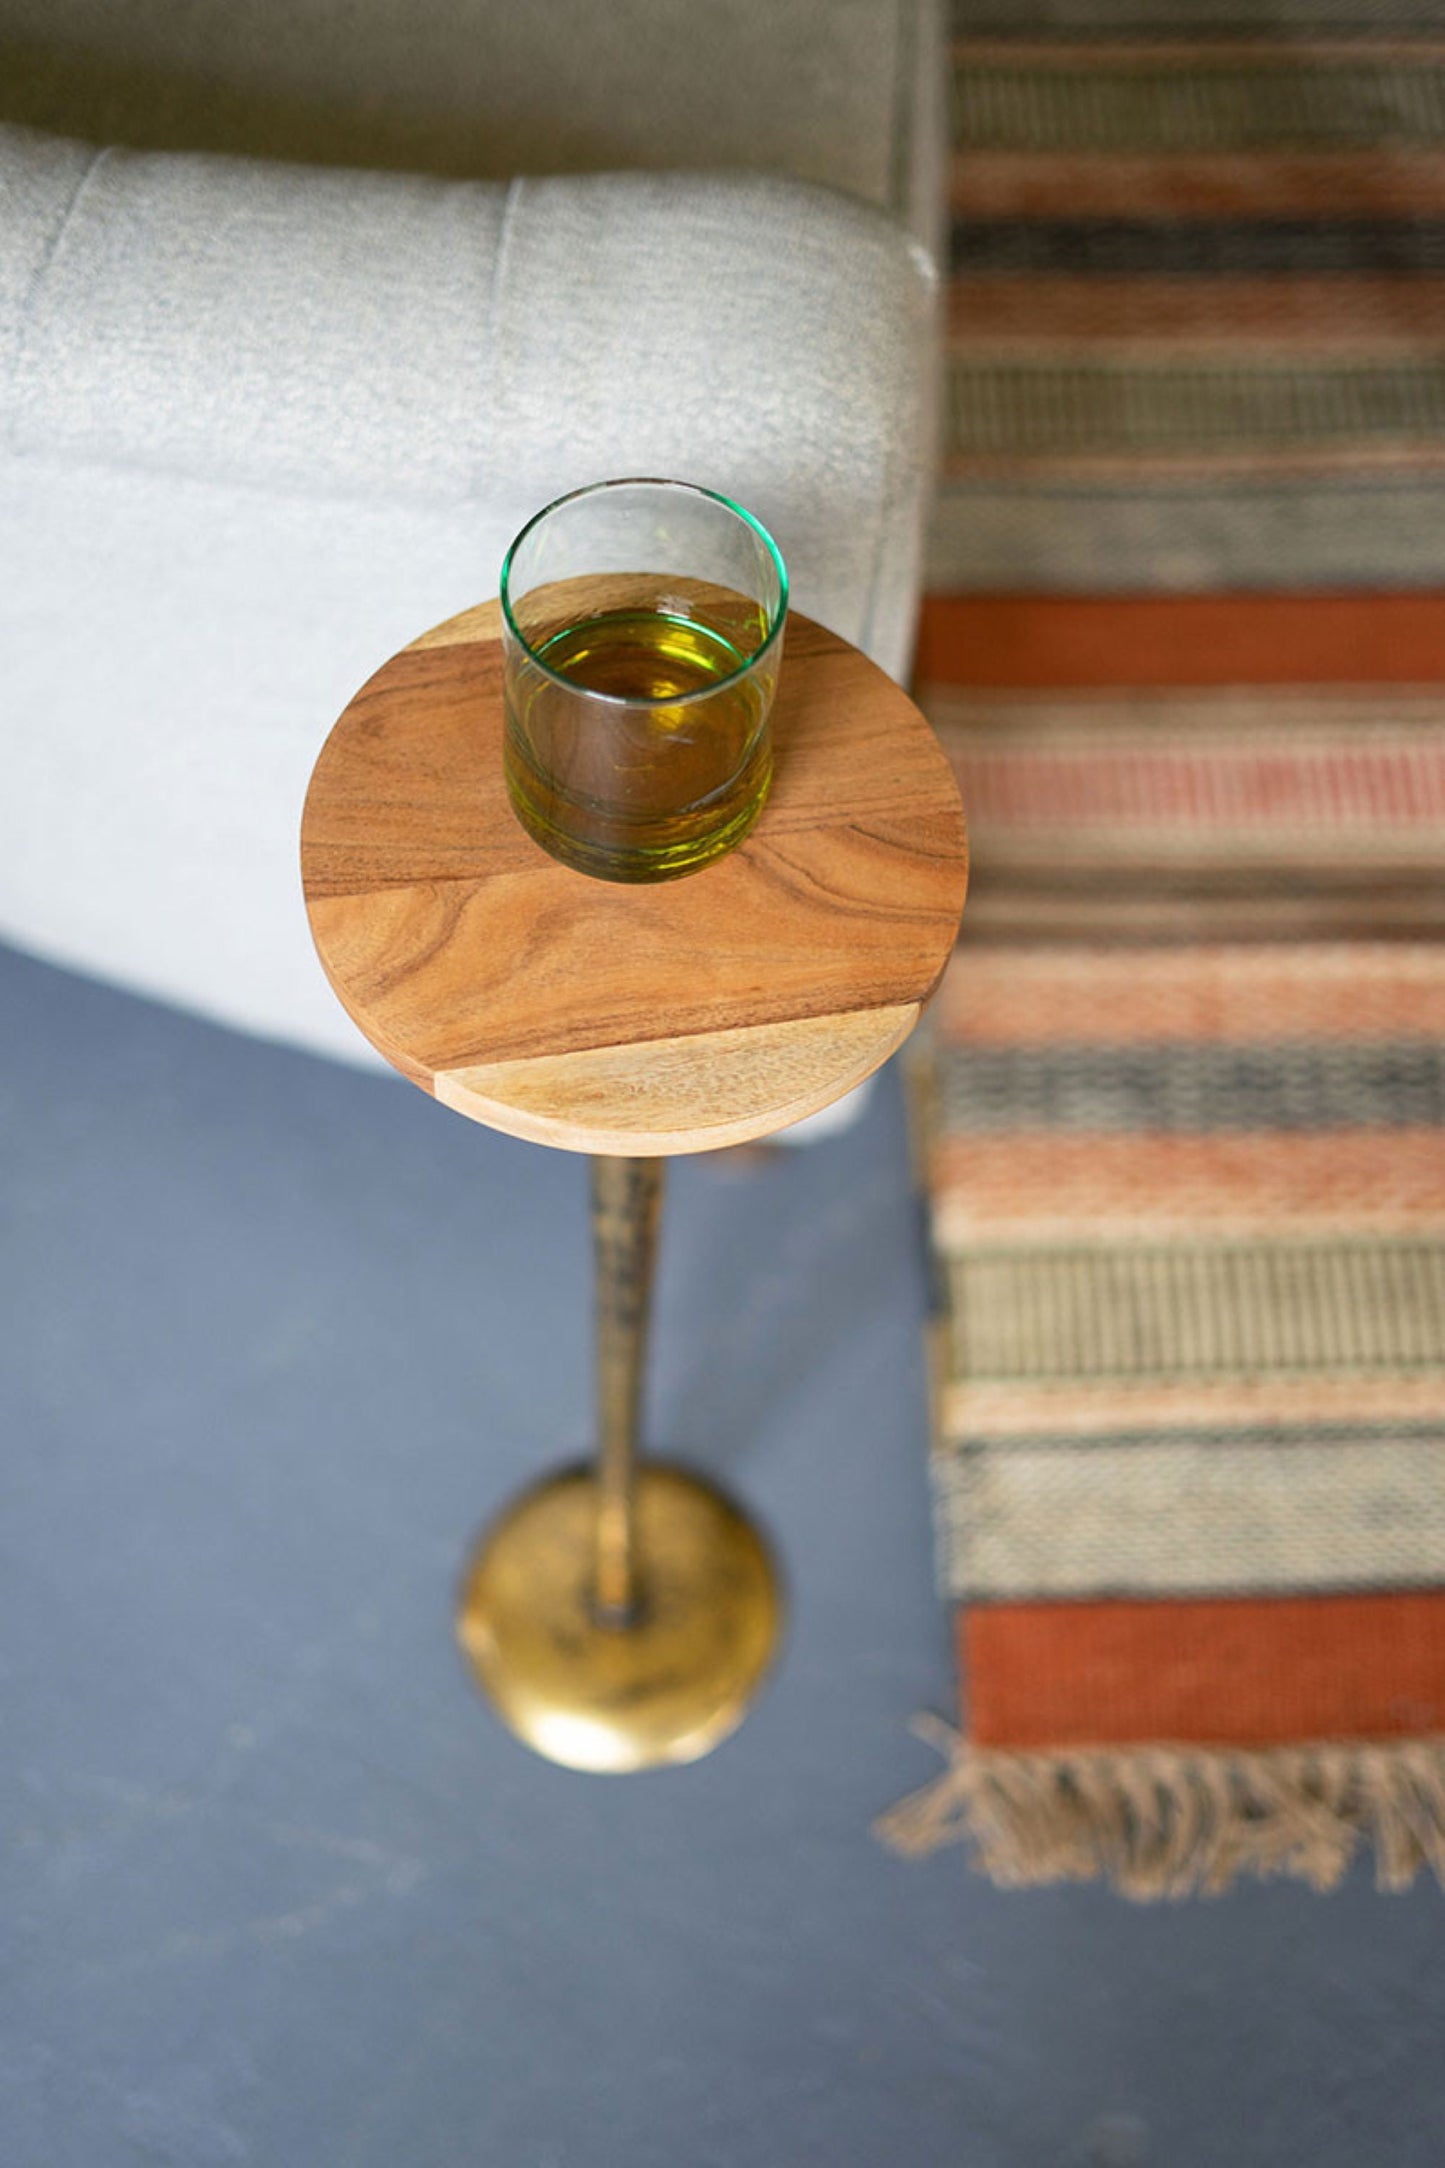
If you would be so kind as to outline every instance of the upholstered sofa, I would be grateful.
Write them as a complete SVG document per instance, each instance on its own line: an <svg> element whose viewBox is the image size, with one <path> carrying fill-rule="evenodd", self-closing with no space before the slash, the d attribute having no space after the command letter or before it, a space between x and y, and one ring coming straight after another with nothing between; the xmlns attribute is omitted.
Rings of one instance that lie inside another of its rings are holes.
<svg viewBox="0 0 1445 2168"><path fill-rule="evenodd" d="M505 541L534 509L568 487L629 471L674 474L725 489L771 524L792 566L795 600L901 675L908 665L932 457L937 227L943 152L937 10L930 0L610 0L524 9L450 1L0 0L0 728L0 938L238 1027L352 1059L372 1058L322 982L307 939L294 860L304 781L331 718L372 668L416 631L493 591Z"/></svg>

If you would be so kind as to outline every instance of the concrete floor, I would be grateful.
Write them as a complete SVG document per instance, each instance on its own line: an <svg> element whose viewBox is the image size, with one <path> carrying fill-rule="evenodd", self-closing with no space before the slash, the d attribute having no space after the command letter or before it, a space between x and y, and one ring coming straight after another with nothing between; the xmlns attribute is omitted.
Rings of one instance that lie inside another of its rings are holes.
<svg viewBox="0 0 1445 2168"><path fill-rule="evenodd" d="M408 1088L256 1044L0 952L0 1432L3 1436L4 2017L0 2027L0 2159L7 2168L459 2168L884 2168L1362 2168L1435 2168L1445 2154L1445 1910L1434 1886L1386 1900L1360 1874L1328 1901L1284 1885L1173 1908L1134 1908L1096 1889L1000 1895L952 1853L904 1866L869 1839L869 1817L931 1771L906 1719L952 1697L945 1620L929 1589L914 1227L896 1091L885 1084L858 1130L749 1177L681 1164L668 1203L651 1434L721 1476L763 1515L789 1567L794 1626L777 1680L740 1735L698 1768L639 1779L578 1778L537 1761L500 1731L469 1686L449 1638L452 1586L470 1535L526 1479L587 1447L588 1271L582 1166L454 1119Z"/></svg>

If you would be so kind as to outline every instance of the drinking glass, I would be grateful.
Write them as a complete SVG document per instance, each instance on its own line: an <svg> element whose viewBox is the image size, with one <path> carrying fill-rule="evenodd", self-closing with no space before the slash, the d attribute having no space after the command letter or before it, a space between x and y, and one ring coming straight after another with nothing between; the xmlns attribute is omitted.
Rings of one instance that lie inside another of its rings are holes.
<svg viewBox="0 0 1445 2168"><path fill-rule="evenodd" d="M772 775L771 715L789 590L783 558L769 534L748 511L715 492L677 481L624 478L572 492L539 511L513 542L502 569L506 779L513 808L528 831L551 855L586 874L621 882L655 882L692 872L728 852L748 833L766 801Z"/></svg>

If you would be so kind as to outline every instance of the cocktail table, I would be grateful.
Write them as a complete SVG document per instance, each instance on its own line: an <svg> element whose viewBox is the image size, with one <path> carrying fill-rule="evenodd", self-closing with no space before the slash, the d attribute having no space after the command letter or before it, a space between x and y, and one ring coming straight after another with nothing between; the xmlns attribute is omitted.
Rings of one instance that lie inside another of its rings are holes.
<svg viewBox="0 0 1445 2168"><path fill-rule="evenodd" d="M504 790L500 611L487 602L427 632L383 665L341 713L315 765L302 822L302 874L313 937L333 989L366 1038L403 1074L459 1113L521 1138L592 1155L597 1292L599 1448L596 1467L553 1474L513 1504L483 1540L465 1576L457 1619L461 1643L502 1718L537 1750L572 1767L621 1770L697 1758L735 1727L770 1663L782 1621L777 1576L763 1541L738 1508L695 1472L638 1458L638 1412L664 1158L756 1140L824 1108L869 1076L907 1038L948 959L963 906L968 859L962 810L949 765L913 702L855 648L799 614L790 615L774 718L776 782L758 826L728 858L679 880L639 887L592 880L553 861L520 828Z"/></svg>

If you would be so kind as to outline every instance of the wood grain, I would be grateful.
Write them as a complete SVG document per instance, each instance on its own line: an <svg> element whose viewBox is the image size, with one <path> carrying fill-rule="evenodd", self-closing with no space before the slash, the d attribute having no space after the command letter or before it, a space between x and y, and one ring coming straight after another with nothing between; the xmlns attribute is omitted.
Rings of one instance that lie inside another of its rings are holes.
<svg viewBox="0 0 1445 2168"><path fill-rule="evenodd" d="M948 961L966 888L967 848L957 788L930 728L907 697L856 649L802 617L790 617L774 718L777 777L755 831L727 858L679 881L634 887L595 881L553 862L519 826L505 792L499 609L486 603L430 631L383 666L340 716L315 766L302 823L302 874L313 934L332 987L362 1031L403 1073L462 1112L509 1132L577 1150L648 1153L704 1149L766 1134L839 1098L900 1044Z"/></svg>
<svg viewBox="0 0 1445 2168"><path fill-rule="evenodd" d="M904 1041L918 1017L916 1003L840 1016L801 1019L441 1072L435 1078L435 1093L446 1105L511 1134L591 1152L668 1154L738 1143L818 1111L868 1075Z"/></svg>

